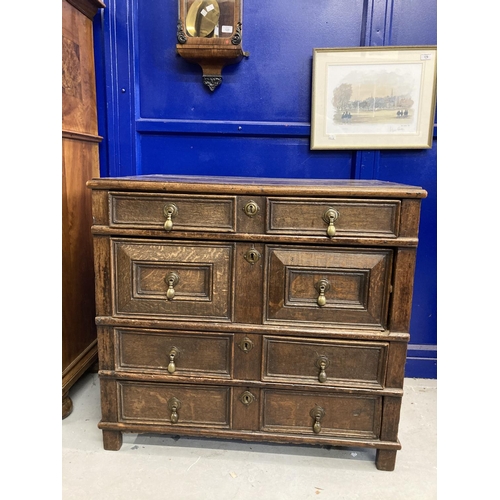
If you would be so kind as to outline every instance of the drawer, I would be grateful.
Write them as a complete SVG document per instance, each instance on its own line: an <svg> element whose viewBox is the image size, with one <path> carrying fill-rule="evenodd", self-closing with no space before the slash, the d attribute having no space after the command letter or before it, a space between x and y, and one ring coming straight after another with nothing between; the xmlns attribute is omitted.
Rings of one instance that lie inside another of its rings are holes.
<svg viewBox="0 0 500 500"><path fill-rule="evenodd" d="M115 288L114 306L116 315L133 316L164 317L169 319L211 321L230 321L231 316L232 276L234 246L230 244L212 244L181 242L168 242L149 240L118 240L112 240L112 260Z"/></svg>
<svg viewBox="0 0 500 500"><path fill-rule="evenodd" d="M351 237L384 238L393 238L398 237L401 206L400 200L325 199L315 198L268 198L268 207L267 232L274 234L290 234L296 236L327 236L326 232L329 224L329 218L324 215L329 209L333 209L339 214L334 223L336 231L334 238Z"/></svg>
<svg viewBox="0 0 500 500"><path fill-rule="evenodd" d="M305 436L330 437L342 437L366 439L378 439L380 434L382 397L370 395L364 396L354 395L302 393L291 391L263 390L262 407L262 430L275 433L300 434Z"/></svg>
<svg viewBox="0 0 500 500"><path fill-rule="evenodd" d="M178 377L208 377L231 378L232 336L228 335L210 335L191 333L175 333L150 330L116 329L117 357L116 355L117 371L138 371L142 373L158 373Z"/></svg>
<svg viewBox="0 0 500 500"><path fill-rule="evenodd" d="M155 383L118 381L118 411L119 421L164 424L174 427L187 427L230 428L230 395L231 391L229 387L195 386Z"/></svg>
<svg viewBox="0 0 500 500"><path fill-rule="evenodd" d="M340 341L284 337L274 337L264 337L263 364L262 380L272 382L278 382L308 384L319 386L338 386L383 389L384 385L387 362L388 342Z"/></svg>
<svg viewBox="0 0 500 500"><path fill-rule="evenodd" d="M236 216L236 198L231 196L178 195L174 194L163 195L155 194L137 194L113 192L109 194L110 227L133 228L163 230L167 217L167 213L171 209L172 232L179 231L201 231L234 232Z"/></svg>
<svg viewBox="0 0 500 500"><path fill-rule="evenodd" d="M279 322L297 326L297 323L320 324L336 327L375 328L383 331L386 326L387 308L391 274L392 250L359 248L347 249L329 249L310 247L278 247L268 246L267 251L267 294L266 321L270 323Z"/></svg>

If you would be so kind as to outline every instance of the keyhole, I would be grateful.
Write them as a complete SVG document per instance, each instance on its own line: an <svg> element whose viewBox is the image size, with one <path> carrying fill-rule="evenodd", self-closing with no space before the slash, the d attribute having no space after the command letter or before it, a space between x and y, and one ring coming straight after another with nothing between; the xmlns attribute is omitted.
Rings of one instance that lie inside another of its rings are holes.
<svg viewBox="0 0 500 500"><path fill-rule="evenodd" d="M261 257L260 253L254 248L252 248L247 251L245 255L245 259L252 265L259 261Z"/></svg>
<svg viewBox="0 0 500 500"><path fill-rule="evenodd" d="M238 345L241 350L245 353L247 353L251 351L254 346L252 341L247 337L245 337Z"/></svg>
<svg viewBox="0 0 500 500"><path fill-rule="evenodd" d="M258 205L253 201L250 201L245 205L244 210L245 214L249 217L253 217L258 213L259 209Z"/></svg>
<svg viewBox="0 0 500 500"><path fill-rule="evenodd" d="M255 397L251 392L247 391L246 391L241 395L240 399L241 403L242 403L246 406L248 406L254 402L255 401Z"/></svg>

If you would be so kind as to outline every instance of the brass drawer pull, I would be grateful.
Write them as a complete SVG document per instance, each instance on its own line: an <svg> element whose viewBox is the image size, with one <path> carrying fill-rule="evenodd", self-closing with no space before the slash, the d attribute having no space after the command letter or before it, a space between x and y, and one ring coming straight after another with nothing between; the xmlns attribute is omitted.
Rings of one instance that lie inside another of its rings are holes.
<svg viewBox="0 0 500 500"><path fill-rule="evenodd" d="M334 225L335 221L337 220L340 215L338 211L332 208L329 208L323 215L323 220L328 224L327 233L328 237L332 239L335 235L336 233L336 229Z"/></svg>
<svg viewBox="0 0 500 500"><path fill-rule="evenodd" d="M327 378L326 369L329 365L329 361L327 357L323 355L320 355L316 362L316 366L318 367L320 371L318 377L319 382L323 383L326 382Z"/></svg>
<svg viewBox="0 0 500 500"><path fill-rule="evenodd" d="M165 278L165 280L168 286L167 292L166 297L167 295L167 300L170 301L175 297L175 289L174 287L178 284L179 280L179 276L174 272L170 272Z"/></svg>
<svg viewBox="0 0 500 500"><path fill-rule="evenodd" d="M326 305L326 298L325 294L330 288L330 284L328 280L324 279L321 279L315 286L316 290L320 293L317 299L317 303L319 307L322 307Z"/></svg>
<svg viewBox="0 0 500 500"><path fill-rule="evenodd" d="M174 397L173 397L168 400L167 405L171 413L170 420L173 424L177 423L178 421L179 416L177 412L181 407L181 401Z"/></svg>
<svg viewBox="0 0 500 500"><path fill-rule="evenodd" d="M169 363L167 369L169 373L174 373L176 370L175 360L176 356L178 359L179 355L179 349L174 346L173 348L172 346L169 356Z"/></svg>
<svg viewBox="0 0 500 500"><path fill-rule="evenodd" d="M319 434L321 431L321 421L325 414L325 410L321 407L317 405L310 411L310 415L314 420L313 429L314 433Z"/></svg>
<svg viewBox="0 0 500 500"><path fill-rule="evenodd" d="M164 209L164 214L166 218L166 220L164 224L164 227L165 231L171 231L173 227L173 223L172 219L177 215L178 211L178 210L175 204L171 203L171 204L165 206Z"/></svg>

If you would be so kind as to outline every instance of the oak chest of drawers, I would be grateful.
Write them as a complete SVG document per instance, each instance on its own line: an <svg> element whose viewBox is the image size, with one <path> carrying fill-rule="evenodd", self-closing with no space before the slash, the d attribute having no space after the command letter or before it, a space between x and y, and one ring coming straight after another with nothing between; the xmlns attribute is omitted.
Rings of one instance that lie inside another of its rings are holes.
<svg viewBox="0 0 500 500"><path fill-rule="evenodd" d="M392 471L400 444L397 437L403 388L421 200L427 193L418 187L376 181L261 179L256 178L160 176L94 179L87 184L92 189L96 300L102 412L101 423L105 450L119 450L123 432L155 433L322 445L376 447L376 467Z"/></svg>

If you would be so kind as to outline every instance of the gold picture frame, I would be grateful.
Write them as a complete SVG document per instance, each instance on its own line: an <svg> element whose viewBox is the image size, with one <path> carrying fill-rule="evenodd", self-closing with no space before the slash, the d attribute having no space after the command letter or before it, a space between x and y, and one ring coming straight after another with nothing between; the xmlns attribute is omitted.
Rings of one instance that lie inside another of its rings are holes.
<svg viewBox="0 0 500 500"><path fill-rule="evenodd" d="M388 47L330 48L313 48L313 66L310 150L355 149L427 149L432 147L436 98L437 46L393 46Z"/></svg>

